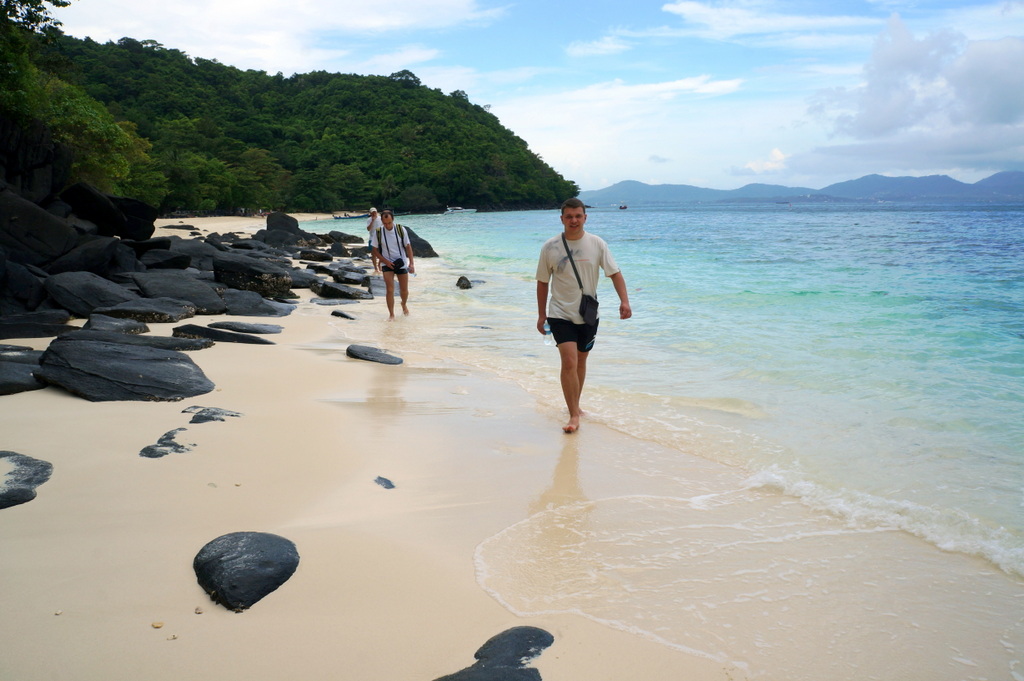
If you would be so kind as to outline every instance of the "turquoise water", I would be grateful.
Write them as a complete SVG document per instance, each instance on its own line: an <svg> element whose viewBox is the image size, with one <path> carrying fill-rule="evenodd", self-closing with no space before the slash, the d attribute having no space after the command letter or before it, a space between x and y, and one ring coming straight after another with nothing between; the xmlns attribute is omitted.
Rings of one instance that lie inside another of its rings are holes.
<svg viewBox="0 0 1024 681"><path fill-rule="evenodd" d="M1024 575L1024 277L1024 207L986 206L788 206L591 209L587 227L608 241L626 277L635 314L627 323L615 319L616 299L609 282L602 283L604 318L589 377L589 406L613 426L691 450L683 426L692 421L743 433L746 444L731 450L701 451L702 455L740 465L812 503L852 517L895 523L946 548L981 555L1007 572ZM460 303L481 305L481 322L500 329L496 335L451 329L453 344L480 351L479 364L509 374L528 370L518 353L544 352L535 331L533 274L540 242L559 231L557 212L539 211L448 216L407 216L400 219L429 241L451 269L486 282Z"/></svg>
<svg viewBox="0 0 1024 681"><path fill-rule="evenodd" d="M627 281L635 317L621 322L610 281L598 291L604 312L583 398L589 418L636 438L637 445L603 463L616 473L603 498L540 512L482 545L482 582L503 604L520 613L573 611L699 654L792 671L791 678L915 678L884 668L857 676L828 666L800 667L817 646L829 646L831 663L862 659L871 646L847 635L862 629L867 640L889 626L877 618L901 591L917 597L908 620L888 637L903 649L923 651L917 665L936 665L930 678L995 678L1020 673L1021 622L1017 589L1024 565L1024 206L700 206L590 210L587 229L607 239ZM442 255L441 261L421 261L412 304L432 310L429 343L437 353L518 383L554 414L564 410L556 380L557 354L536 332L534 272L540 243L561 231L557 211L400 217ZM695 605L726 574L734 579L715 588L738 589L735 599L714 604L718 626L734 604L766 589L773 601L802 602L804 585L817 584L802 621L830 618L837 607L851 611L848 628L778 661L794 636L778 618L740 635L744 623L757 624L758 612L736 611L736 623L714 633ZM563 554L537 556L535 573L565 570L558 584L534 585L515 566L531 565L528 547L561 530L566 536ZM726 491L695 488L692 459L727 464L738 476ZM974 674L957 671L972 655L954 650L966 630L981 632ZM902 530L941 550L920 554L893 531ZM703 537L708 508L731 521ZM812 515L803 515L763 494L781 495ZM478 282L470 292L452 286L459 274ZM851 559L872 572L848 574ZM733 552L762 542L761 550Z"/></svg>

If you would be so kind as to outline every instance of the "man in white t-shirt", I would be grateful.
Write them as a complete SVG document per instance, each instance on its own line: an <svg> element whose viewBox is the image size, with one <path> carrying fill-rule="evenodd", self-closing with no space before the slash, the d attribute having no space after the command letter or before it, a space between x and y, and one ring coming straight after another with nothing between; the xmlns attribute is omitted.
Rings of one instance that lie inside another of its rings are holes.
<svg viewBox="0 0 1024 681"><path fill-rule="evenodd" d="M546 241L541 250L537 271L538 332L544 335L546 323L549 327L559 350L561 363L560 380L570 419L562 429L567 433L576 432L580 425L580 399L586 375L587 359L595 341L598 324L586 324L579 310L583 293L596 297L600 269L611 280L620 301L619 318L625 320L632 316L625 281L604 240L583 230L587 217L585 205L579 199L573 198L562 203L561 216L564 233ZM566 250L568 246L580 278L578 282Z"/></svg>
<svg viewBox="0 0 1024 681"><path fill-rule="evenodd" d="M394 293L395 281L397 278L400 290L401 306L404 315L409 315L408 301L409 293L409 275L415 271L411 241L408 231L401 226L394 223L393 211L386 209L381 214L383 228L372 231L370 243L373 252L380 262L386 289L386 302L389 313L389 321L395 321L394 302Z"/></svg>
<svg viewBox="0 0 1024 681"><path fill-rule="evenodd" d="M368 236L372 235L376 230L382 228L382 222L375 207L369 209L367 225ZM380 263L377 254L373 252L371 247L371 254L374 273L381 274ZM368 237L368 244L370 240Z"/></svg>

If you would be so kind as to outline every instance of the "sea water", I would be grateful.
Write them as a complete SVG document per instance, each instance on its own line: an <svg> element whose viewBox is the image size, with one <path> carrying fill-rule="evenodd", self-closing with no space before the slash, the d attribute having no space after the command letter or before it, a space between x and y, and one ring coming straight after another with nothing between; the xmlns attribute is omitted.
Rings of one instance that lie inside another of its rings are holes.
<svg viewBox="0 0 1024 681"><path fill-rule="evenodd" d="M603 316L583 395L589 418L635 438L636 445L604 462L616 475L604 497L545 509L483 543L478 554L481 584L516 613L575 612L691 652L738 664L753 678L773 678L766 668L785 669L789 678L923 678L912 670L929 669L929 678L1023 678L1024 546L1024 206L859 204L843 205L758 204L589 209L587 229L607 240L627 282L634 318L618 320L618 301L608 281L599 290ZM553 412L564 409L557 387L557 353L536 330L535 268L541 243L561 230L557 210L398 218L430 242L441 257L414 283L414 302L456 312L436 324L430 344L438 354L515 381ZM737 478L718 487L694 487L694 460L725 465ZM846 617L844 628L812 635L789 628L830 616ZM770 652L799 634L809 642L784 661ZM460 275L476 282L471 292L423 281ZM866 659L894 641L908 667L902 674L889 649L875 666ZM552 532L564 550L530 556L523 546L550 546ZM707 510L714 509L715 527L705 527ZM826 661L800 662L815 651ZM901 592L914 606L893 601Z"/></svg>

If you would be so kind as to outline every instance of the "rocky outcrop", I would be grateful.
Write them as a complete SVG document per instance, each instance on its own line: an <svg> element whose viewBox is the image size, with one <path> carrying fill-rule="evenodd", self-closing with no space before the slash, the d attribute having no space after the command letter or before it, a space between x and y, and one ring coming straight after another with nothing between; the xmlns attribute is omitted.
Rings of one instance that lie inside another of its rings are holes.
<svg viewBox="0 0 1024 681"><path fill-rule="evenodd" d="M35 377L46 384L55 385L91 401L131 400L174 401L207 393L213 390L215 386L188 356L180 352L105 340L94 340L67 334L51 342L42 357L39 370L35 371Z"/></svg>
<svg viewBox="0 0 1024 681"><path fill-rule="evenodd" d="M555 638L548 632L539 628L527 626L521 626L509 629L496 635L483 644L475 654L477 662L463 670L440 678L434 681L542 681L538 669L524 666L553 644Z"/></svg>
<svg viewBox="0 0 1024 681"><path fill-rule="evenodd" d="M30 501L36 497L36 489L50 478L53 466L48 462L13 452L7 451L0 451L0 462L3 468L11 468L5 475L0 475L0 510Z"/></svg>
<svg viewBox="0 0 1024 681"><path fill-rule="evenodd" d="M357 359L391 365L403 364L403 360L396 356L387 353L374 347L362 345L349 345L346 350L346 355L352 358Z"/></svg>
<svg viewBox="0 0 1024 681"><path fill-rule="evenodd" d="M194 558L193 567L200 585L214 601L235 612L244 611L278 588L288 580L298 567L299 555L293 542L277 535L258 532L236 532L218 537L204 546Z"/></svg>

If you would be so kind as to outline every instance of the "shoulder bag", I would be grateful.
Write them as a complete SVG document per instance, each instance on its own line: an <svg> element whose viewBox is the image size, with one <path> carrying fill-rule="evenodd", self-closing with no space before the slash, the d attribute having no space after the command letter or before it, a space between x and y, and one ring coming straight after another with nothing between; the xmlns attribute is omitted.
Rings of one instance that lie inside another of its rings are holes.
<svg viewBox="0 0 1024 681"><path fill-rule="evenodd" d="M571 265L580 288L582 296L579 308L579 313L583 318L585 324L592 326L597 325L599 303L596 297L588 295L584 292L582 282L573 258L564 233L562 233L562 240Z"/></svg>

